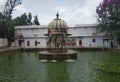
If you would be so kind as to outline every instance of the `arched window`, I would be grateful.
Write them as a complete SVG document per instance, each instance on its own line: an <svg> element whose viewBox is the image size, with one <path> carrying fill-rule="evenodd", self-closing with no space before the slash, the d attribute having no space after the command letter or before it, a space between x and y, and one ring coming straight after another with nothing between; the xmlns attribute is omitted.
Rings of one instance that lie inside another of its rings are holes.
<svg viewBox="0 0 120 82"><path fill-rule="evenodd" d="M75 38L74 40L73 38L71 42L72 46L75 46L76 44Z"/></svg>
<svg viewBox="0 0 120 82"><path fill-rule="evenodd" d="M27 41L27 46L30 46L30 41Z"/></svg>
<svg viewBox="0 0 120 82"><path fill-rule="evenodd" d="M94 38L93 40L94 44L96 41Z"/></svg>
<svg viewBox="0 0 120 82"><path fill-rule="evenodd" d="M67 46L70 46L70 40L68 38L67 42Z"/></svg>
<svg viewBox="0 0 120 82"><path fill-rule="evenodd" d="M80 45L82 45L82 41L80 39L79 44Z"/></svg>
<svg viewBox="0 0 120 82"><path fill-rule="evenodd" d="M21 47L22 46L22 42L20 41L18 41L19 46Z"/></svg>
<svg viewBox="0 0 120 82"><path fill-rule="evenodd" d="M66 46L66 42L63 38L62 43L63 41L63 46Z"/></svg>
<svg viewBox="0 0 120 82"><path fill-rule="evenodd" d="M36 47L38 43L36 42L38 41L35 41L35 45Z"/></svg>

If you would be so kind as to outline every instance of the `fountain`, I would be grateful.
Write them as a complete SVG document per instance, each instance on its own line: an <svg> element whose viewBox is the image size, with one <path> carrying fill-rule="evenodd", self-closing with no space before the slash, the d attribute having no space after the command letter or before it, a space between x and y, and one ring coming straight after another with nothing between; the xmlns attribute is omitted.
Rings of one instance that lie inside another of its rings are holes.
<svg viewBox="0 0 120 82"><path fill-rule="evenodd" d="M56 62L56 60L66 60L71 59L69 60L74 59L78 58L77 57L77 52L72 50L68 50L66 42L67 41L67 37L72 34L68 34L68 27L65 21L60 19L59 16L58 12L56 15L56 18L52 21L49 23L48 28L48 34L45 34L45 36L48 36L47 41L47 50L45 51L40 51L39 54L39 59L44 60L53 60L51 61Z"/></svg>

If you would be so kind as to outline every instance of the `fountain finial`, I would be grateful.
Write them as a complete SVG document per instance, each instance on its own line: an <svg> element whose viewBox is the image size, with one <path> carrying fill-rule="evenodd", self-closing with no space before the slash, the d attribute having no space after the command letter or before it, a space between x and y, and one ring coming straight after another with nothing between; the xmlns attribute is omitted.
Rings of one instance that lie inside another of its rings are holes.
<svg viewBox="0 0 120 82"><path fill-rule="evenodd" d="M56 15L57 19L59 19L59 14L58 10Z"/></svg>

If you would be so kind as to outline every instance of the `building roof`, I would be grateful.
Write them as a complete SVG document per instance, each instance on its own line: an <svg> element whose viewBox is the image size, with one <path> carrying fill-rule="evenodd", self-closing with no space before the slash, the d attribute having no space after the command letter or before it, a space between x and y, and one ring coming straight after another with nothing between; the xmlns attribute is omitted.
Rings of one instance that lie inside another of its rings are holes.
<svg viewBox="0 0 120 82"><path fill-rule="evenodd" d="M97 24L76 24L75 27L93 27L97 26Z"/></svg>
<svg viewBox="0 0 120 82"><path fill-rule="evenodd" d="M49 25L31 25L19 26L15 26L15 29L31 29L44 28L48 28L46 27L50 28L50 27L54 28L56 26L56 22L57 22L58 22L58 28L59 26L60 28L61 21L63 22L62 25L62 26L66 27L67 25L64 20L59 21L60 22L57 21L54 21L55 19L52 21L52 25L51 23L51 21ZM77 28L90 27L96 27L98 25L96 24L79 24L75 25L75 27L69 27L72 28Z"/></svg>
<svg viewBox="0 0 120 82"><path fill-rule="evenodd" d="M47 28L49 26L45 25L28 25L24 26L15 26L15 29L32 29L43 28Z"/></svg>

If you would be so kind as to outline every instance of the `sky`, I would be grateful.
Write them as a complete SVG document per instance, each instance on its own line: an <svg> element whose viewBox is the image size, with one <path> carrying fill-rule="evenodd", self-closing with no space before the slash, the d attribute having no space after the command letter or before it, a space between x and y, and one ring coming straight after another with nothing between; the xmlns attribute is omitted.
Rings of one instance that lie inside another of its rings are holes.
<svg viewBox="0 0 120 82"><path fill-rule="evenodd" d="M55 17L56 19L56 14L58 10L59 14L59 17L63 20L65 20L68 26L75 26L77 24L92 24L97 23L96 16L97 16L96 12L96 8L100 3L103 0L34 0L36 1L32 0L22 0L22 4L21 5L16 7L12 15L13 17L14 18L21 15L22 14L26 12L27 13L31 12L33 16L38 15L38 18L41 25L48 25L50 21L52 21ZM0 0L0 5L2 4L4 0Z"/></svg>

